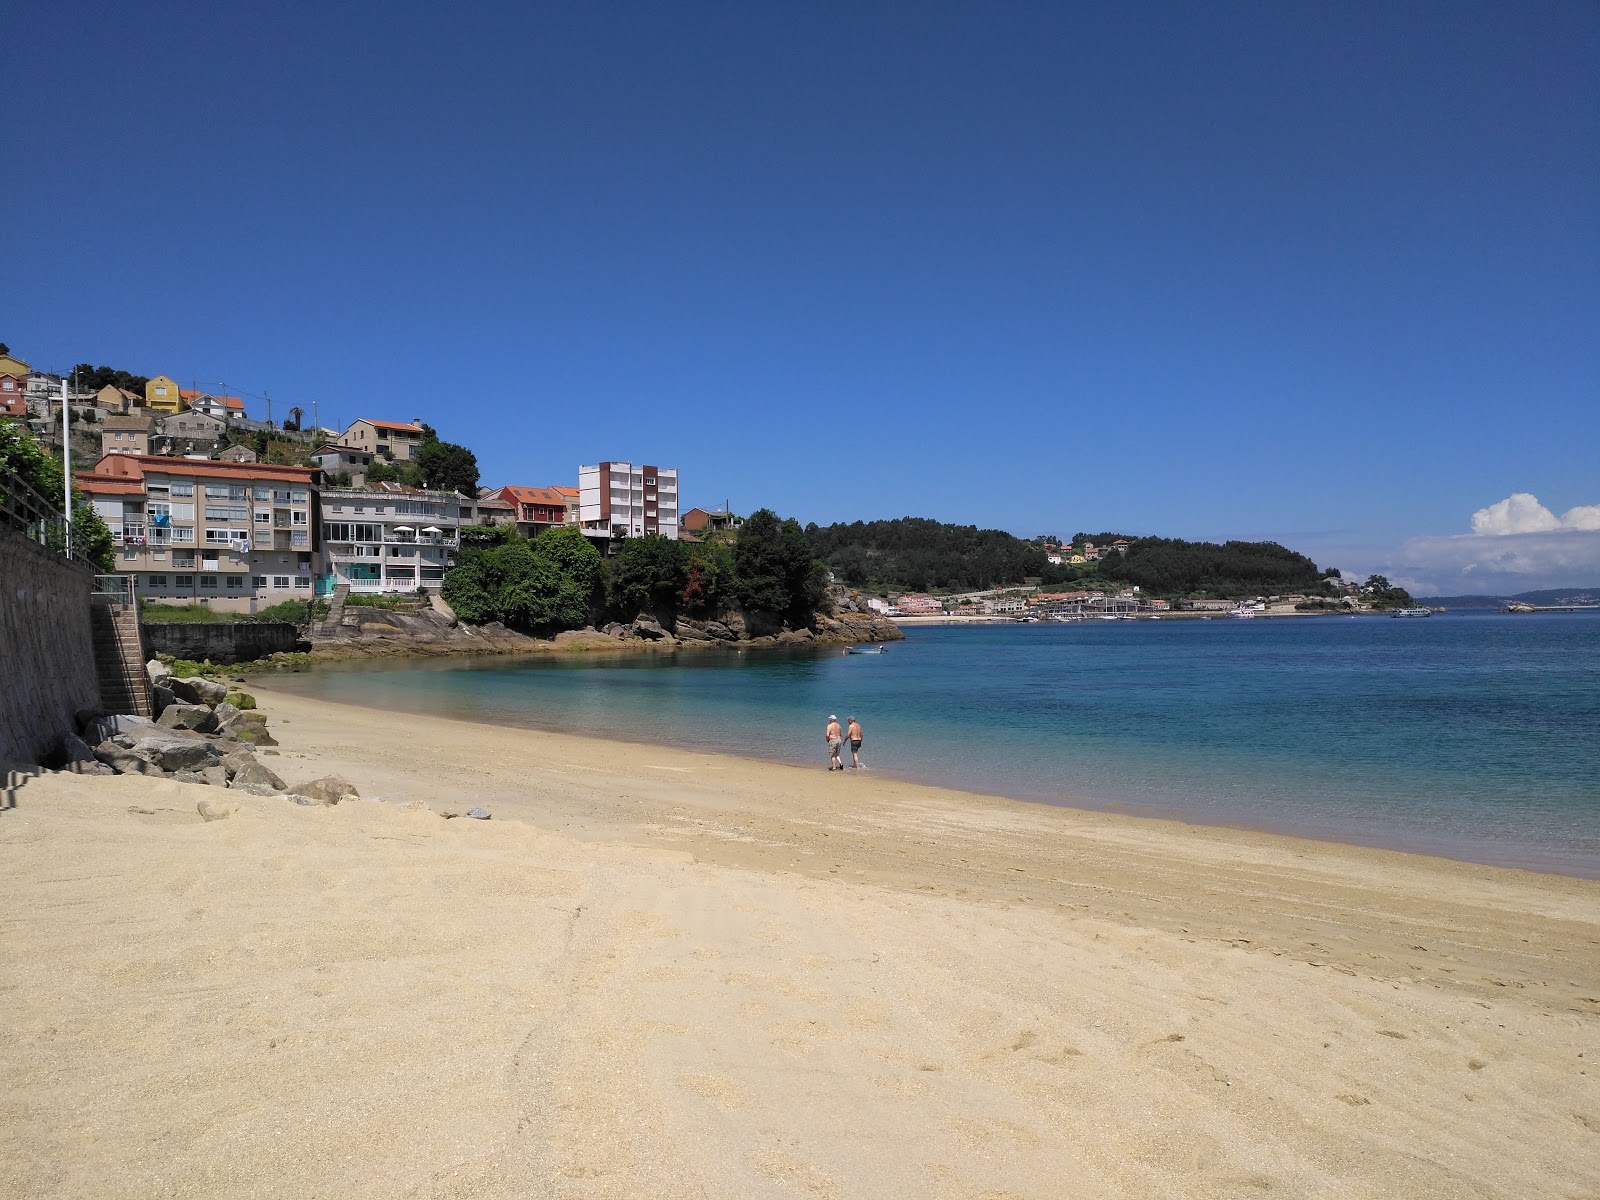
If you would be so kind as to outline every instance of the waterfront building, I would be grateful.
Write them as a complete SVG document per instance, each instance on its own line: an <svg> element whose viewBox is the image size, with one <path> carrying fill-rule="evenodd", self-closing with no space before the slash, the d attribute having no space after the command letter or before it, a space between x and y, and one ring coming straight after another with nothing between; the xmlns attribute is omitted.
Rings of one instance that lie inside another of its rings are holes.
<svg viewBox="0 0 1600 1200"><path fill-rule="evenodd" d="M411 461L422 446L424 435L420 418L415 418L409 424L369 419L360 419L351 424L337 440L338 445L395 461Z"/></svg>
<svg viewBox="0 0 1600 1200"><path fill-rule="evenodd" d="M396 593L441 588L445 571L453 564L460 545L459 530L464 516L470 521L474 508L473 500L457 493L410 488L386 482L369 488L320 488L324 573L318 589L326 593L343 584L360 593Z"/></svg>
<svg viewBox="0 0 1600 1200"><path fill-rule="evenodd" d="M941 601L927 594L907 594L894 599L894 605L905 615L934 615L943 614L944 606Z"/></svg>
<svg viewBox="0 0 1600 1200"><path fill-rule="evenodd" d="M743 523L743 519L726 508L709 510L701 507L695 507L682 514L680 520L680 531L701 536L711 532L736 531Z"/></svg>
<svg viewBox="0 0 1600 1200"><path fill-rule="evenodd" d="M313 514L314 486L320 472L309 468L112 453L101 458L92 472L74 477L109 527L118 546L117 572L133 576L141 598L149 602L205 603L221 611L254 612L289 599L308 599L312 594L316 551Z"/></svg>
<svg viewBox="0 0 1600 1200"><path fill-rule="evenodd" d="M497 498L511 506L518 533L521 537L534 538L547 529L578 523L572 512L568 493L577 490L552 487L531 487L507 484L496 491Z"/></svg>
<svg viewBox="0 0 1600 1200"><path fill-rule="evenodd" d="M630 462L607 461L591 466L579 466L579 518L581 526L587 535L612 539L659 535L676 541L679 534L678 473L676 468L660 468L647 464L636 466Z"/></svg>

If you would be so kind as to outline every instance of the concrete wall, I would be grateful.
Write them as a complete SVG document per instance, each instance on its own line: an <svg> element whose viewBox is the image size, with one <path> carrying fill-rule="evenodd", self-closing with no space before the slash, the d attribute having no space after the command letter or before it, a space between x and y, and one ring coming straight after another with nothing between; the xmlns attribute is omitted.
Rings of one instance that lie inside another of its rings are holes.
<svg viewBox="0 0 1600 1200"><path fill-rule="evenodd" d="M142 624L141 628L147 652L168 654L176 658L211 662L218 665L257 660L276 652L290 652L309 649L309 643L300 643L296 625L286 622L231 623Z"/></svg>
<svg viewBox="0 0 1600 1200"><path fill-rule="evenodd" d="M0 529L0 759L16 763L36 763L64 733L75 732L75 713L100 709L100 692L90 622L91 574L8 529Z"/></svg>

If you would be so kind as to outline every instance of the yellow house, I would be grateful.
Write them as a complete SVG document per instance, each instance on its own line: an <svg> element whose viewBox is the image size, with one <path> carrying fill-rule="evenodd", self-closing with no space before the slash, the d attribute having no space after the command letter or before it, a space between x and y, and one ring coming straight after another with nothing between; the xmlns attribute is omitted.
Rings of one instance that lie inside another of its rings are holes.
<svg viewBox="0 0 1600 1200"><path fill-rule="evenodd" d="M0 375L11 375L21 379L26 379L31 373L31 368L29 364L8 354L0 354Z"/></svg>
<svg viewBox="0 0 1600 1200"><path fill-rule="evenodd" d="M147 382L145 389L146 407L159 412L178 413L183 409L179 386L174 380L164 375L158 375Z"/></svg>

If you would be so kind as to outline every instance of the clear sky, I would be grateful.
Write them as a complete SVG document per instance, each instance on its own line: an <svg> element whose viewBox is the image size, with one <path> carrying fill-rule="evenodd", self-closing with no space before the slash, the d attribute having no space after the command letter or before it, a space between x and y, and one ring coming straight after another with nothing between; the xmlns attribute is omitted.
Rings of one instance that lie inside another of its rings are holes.
<svg viewBox="0 0 1600 1200"><path fill-rule="evenodd" d="M11 175L0 209L7 282L0 338L42 370L86 360L274 398L275 414L316 401L324 423L419 416L478 453L486 484L575 482L578 463L627 458L680 467L686 502L761 506L816 522L916 514L1031 533L1114 530L1196 537L1272 537L1346 570L1384 569L1447 591L1503 573L1527 586L1600 579L1600 531L1583 529L1600 490L1600 12L1594 3L942 4L47 4L23 1L8 8L4 138ZM1474 512L1531 493L1558 526L1474 533ZM1406 547L1433 546L1431 578Z"/></svg>

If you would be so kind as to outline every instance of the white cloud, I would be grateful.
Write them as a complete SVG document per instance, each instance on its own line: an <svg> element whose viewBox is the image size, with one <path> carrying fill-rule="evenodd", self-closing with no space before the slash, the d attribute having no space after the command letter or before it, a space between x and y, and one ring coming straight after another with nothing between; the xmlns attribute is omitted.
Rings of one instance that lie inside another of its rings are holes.
<svg viewBox="0 0 1600 1200"><path fill-rule="evenodd" d="M1600 582L1600 505L1577 506L1558 517L1530 493L1516 493L1471 515L1472 534L1411 538L1387 557L1380 570L1415 594L1506 593L1569 586L1593 586Z"/></svg>

